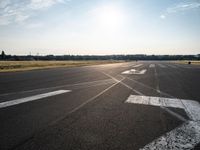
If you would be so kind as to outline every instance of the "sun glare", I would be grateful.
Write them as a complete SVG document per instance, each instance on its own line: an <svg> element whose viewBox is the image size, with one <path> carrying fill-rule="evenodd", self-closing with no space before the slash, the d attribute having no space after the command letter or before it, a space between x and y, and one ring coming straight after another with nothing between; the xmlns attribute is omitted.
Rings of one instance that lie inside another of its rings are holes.
<svg viewBox="0 0 200 150"><path fill-rule="evenodd" d="M102 7L97 9L96 11L97 21L98 25L104 28L111 29L116 29L120 27L122 25L123 21L123 14L122 9L121 11L118 7L112 6L104 6Z"/></svg>

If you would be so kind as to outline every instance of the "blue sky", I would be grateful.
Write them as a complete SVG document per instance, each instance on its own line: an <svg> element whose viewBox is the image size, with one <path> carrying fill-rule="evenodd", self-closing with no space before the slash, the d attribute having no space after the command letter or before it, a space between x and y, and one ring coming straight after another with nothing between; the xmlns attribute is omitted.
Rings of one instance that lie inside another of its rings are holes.
<svg viewBox="0 0 200 150"><path fill-rule="evenodd" d="M50 54L200 54L200 0L108 0L22 0L0 0L0 50L4 50L8 54L39 54L43 55Z"/></svg>

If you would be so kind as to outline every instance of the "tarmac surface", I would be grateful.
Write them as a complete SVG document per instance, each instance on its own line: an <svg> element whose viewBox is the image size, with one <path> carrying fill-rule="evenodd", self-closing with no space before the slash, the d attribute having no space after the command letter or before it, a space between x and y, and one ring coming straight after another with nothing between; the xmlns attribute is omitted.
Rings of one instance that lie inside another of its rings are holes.
<svg viewBox="0 0 200 150"><path fill-rule="evenodd" d="M193 65L175 64L163 61L140 61L136 62L131 62L83 67L65 68L56 68L52 69L18 72L0 73L0 150L7 150L11 149L24 150L109 150L128 150L147 149L146 145L179 127L187 120L191 120L184 109L176 108L166 108L148 105L128 103L126 102L130 95L136 96L157 97L161 97L175 99L180 99L200 102L200 66ZM198 143L200 137L197 136L195 149L200 149ZM148 149L162 149L159 147L151 147ZM183 148L173 144L178 150ZM168 149L173 149L168 142ZM184 149L191 149L190 145Z"/></svg>

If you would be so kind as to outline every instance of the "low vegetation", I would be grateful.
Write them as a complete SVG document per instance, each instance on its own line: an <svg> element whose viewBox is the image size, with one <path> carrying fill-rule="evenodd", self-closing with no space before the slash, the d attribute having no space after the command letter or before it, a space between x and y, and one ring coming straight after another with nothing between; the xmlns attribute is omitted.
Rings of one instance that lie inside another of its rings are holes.
<svg viewBox="0 0 200 150"><path fill-rule="evenodd" d="M200 65L200 61L193 61L187 60L183 60L181 61L175 61L175 63L183 64L187 64Z"/></svg>
<svg viewBox="0 0 200 150"><path fill-rule="evenodd" d="M103 64L114 63L123 62L121 61L113 61L109 60L111 61L0 61L0 72L20 71L29 70L39 69L43 69L59 67L72 67L83 66L96 65Z"/></svg>

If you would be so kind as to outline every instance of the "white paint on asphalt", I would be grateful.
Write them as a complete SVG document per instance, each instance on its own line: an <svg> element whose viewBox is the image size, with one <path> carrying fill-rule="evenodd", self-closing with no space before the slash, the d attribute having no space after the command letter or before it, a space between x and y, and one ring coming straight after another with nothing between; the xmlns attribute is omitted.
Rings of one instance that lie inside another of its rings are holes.
<svg viewBox="0 0 200 150"><path fill-rule="evenodd" d="M154 68L155 66L155 64L151 64L150 63L149 68Z"/></svg>
<svg viewBox="0 0 200 150"><path fill-rule="evenodd" d="M181 100L184 106L185 106L185 110L188 115L192 120L196 121L200 121L200 103L196 101L190 100Z"/></svg>
<svg viewBox="0 0 200 150"><path fill-rule="evenodd" d="M122 81L120 81L121 86L122 85L131 90L137 94L139 95L143 95L143 94L135 89L134 89ZM104 72L102 72L103 74L109 77L117 82L119 81L119 80L114 77L113 76L108 74ZM123 76L121 77L124 79L125 79Z"/></svg>
<svg viewBox="0 0 200 150"><path fill-rule="evenodd" d="M189 121L185 123L164 135L155 140L151 143L140 149L141 150L189 150L194 148L200 141L200 122L190 121Z"/></svg>
<svg viewBox="0 0 200 150"><path fill-rule="evenodd" d="M134 64L130 64L126 65L122 65L121 67L128 68L126 67L131 67L136 68L142 66L144 64L138 64L132 65Z"/></svg>
<svg viewBox="0 0 200 150"><path fill-rule="evenodd" d="M147 70L145 69L139 71L139 70L134 69L130 69L130 70L125 71L120 74L145 74Z"/></svg>
<svg viewBox="0 0 200 150"><path fill-rule="evenodd" d="M143 96L135 95L130 95L128 99L125 101L128 103L141 104L145 105L158 106L170 107L179 108L184 108L183 104L180 99L173 99L158 97Z"/></svg>
<svg viewBox="0 0 200 150"><path fill-rule="evenodd" d="M160 66L158 67L165 68L166 68L166 66L162 64L157 64Z"/></svg>
<svg viewBox="0 0 200 150"><path fill-rule="evenodd" d="M167 65L170 67L176 69L177 67L177 66L169 64Z"/></svg>
<svg viewBox="0 0 200 150"><path fill-rule="evenodd" d="M146 103L144 104L149 105L151 101L151 105L155 106L159 106L166 111L172 115L185 122L183 126L184 127L177 128L155 140L151 143L147 145L142 149L140 150L153 150L174 149L179 150L186 149L190 149L194 148L195 145L200 142L200 124L198 120L199 120L200 111L200 107L198 102L187 100L182 100L174 98L163 98L167 100L165 102L162 97L158 97L158 100L155 96L153 100L153 98L146 96L147 97L143 96L147 99L146 101L144 100L140 101L141 99L135 97L139 96L139 97L143 95L142 93L134 89L126 84L122 82L119 82L122 84L133 91L137 93L138 95L130 95L126 102L130 102L131 104L134 100L137 104L141 103L140 104ZM178 114L170 110L168 107L171 107L180 108L184 109L190 118L195 118L191 121L187 121L185 118ZM112 78L115 78L105 73L104 74ZM147 98L151 99L152 100L147 100L149 99ZM189 123L189 125L186 124Z"/></svg>
<svg viewBox="0 0 200 150"><path fill-rule="evenodd" d="M131 67L131 65L123 65L120 67L125 68Z"/></svg>
<svg viewBox="0 0 200 150"><path fill-rule="evenodd" d="M196 101L190 100L186 100L173 98L155 97L148 96L134 95L130 95L128 99L125 101L128 103L141 104L145 105L158 106L166 107L179 108L184 109L189 117L194 121L200 121L200 103Z"/></svg>
<svg viewBox="0 0 200 150"><path fill-rule="evenodd" d="M139 64L132 66L132 67L136 68L142 66L144 64Z"/></svg>
<svg viewBox="0 0 200 150"><path fill-rule="evenodd" d="M107 83L111 82L113 80L111 79L106 79L102 80L99 80L86 82L82 82L73 84L65 84L52 87L42 88L30 90L15 92L0 94L0 96L7 96L11 95L18 94L28 93L41 91L46 90L55 90L59 88L59 89L64 88L73 87L77 86L79 87L83 85L83 86L86 85L91 85L89 84L93 85L94 83L94 86L99 84L100 83L104 82Z"/></svg>
<svg viewBox="0 0 200 150"><path fill-rule="evenodd" d="M16 105L19 104L28 102L37 100L48 97L57 95L65 93L70 92L70 90L59 90L55 91L42 94L40 94L24 98L22 98L14 100L3 102L0 103L0 108L3 108Z"/></svg>
<svg viewBox="0 0 200 150"><path fill-rule="evenodd" d="M96 99L108 91L112 88L119 84L120 83L125 79L124 77L120 80L117 79L113 77L111 78L117 82L108 87L107 88L96 95L92 97L86 101L82 103L82 104L77 107L76 107L69 112L68 111L67 115L71 114L80 109L92 101ZM59 121L60 120L64 119L66 116L65 114L64 116L62 116L53 121L51 124L53 124ZM106 75L106 73L102 72L102 73ZM110 76L109 74L108 76Z"/></svg>
<svg viewBox="0 0 200 150"><path fill-rule="evenodd" d="M156 91L159 93L161 93L160 89L159 82L158 74L156 68L155 67L154 73L155 71L156 84L157 82L156 87Z"/></svg>
<svg viewBox="0 0 200 150"><path fill-rule="evenodd" d="M151 89L150 90L153 90L159 93L160 94L173 98L174 97L168 94L159 90L159 92L158 92L158 89L157 88L156 89L151 87L147 85L142 83L143 83L128 77L125 78L133 82L140 85L141 86L145 88ZM141 95L144 95L144 94L141 94ZM158 86L157 86L158 87Z"/></svg>
<svg viewBox="0 0 200 150"><path fill-rule="evenodd" d="M187 149L193 149L200 141L200 105L197 101L189 100L178 99L172 98L155 97L136 95L130 95L126 101L126 103L130 103L147 105L165 107L170 107L184 109L190 119L190 120L186 121L184 124L179 127L178 127L164 135L155 140L140 150L151 150L174 149L178 150Z"/></svg>

